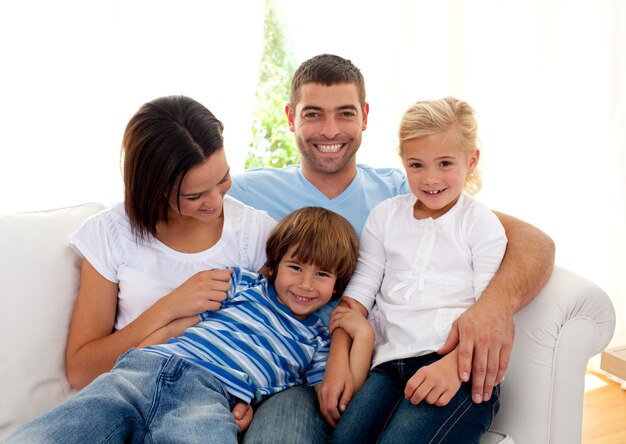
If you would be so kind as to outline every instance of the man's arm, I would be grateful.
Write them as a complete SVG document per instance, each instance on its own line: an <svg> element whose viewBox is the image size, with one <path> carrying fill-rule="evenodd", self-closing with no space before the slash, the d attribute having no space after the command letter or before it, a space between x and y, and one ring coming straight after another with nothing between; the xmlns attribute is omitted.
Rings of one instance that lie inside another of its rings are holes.
<svg viewBox="0 0 626 444"><path fill-rule="evenodd" d="M500 213L496 213L505 230L508 241L506 252L499 269L478 300L453 323L451 331L444 345L438 352L442 354L449 353L459 344L459 376L464 381L468 381L471 373L472 379L472 401L479 403L490 398L494 385L502 381L508 366L514 335L513 315L527 304L536 296L552 274L555 249L553 241L542 231L531 225L513 217Z"/></svg>

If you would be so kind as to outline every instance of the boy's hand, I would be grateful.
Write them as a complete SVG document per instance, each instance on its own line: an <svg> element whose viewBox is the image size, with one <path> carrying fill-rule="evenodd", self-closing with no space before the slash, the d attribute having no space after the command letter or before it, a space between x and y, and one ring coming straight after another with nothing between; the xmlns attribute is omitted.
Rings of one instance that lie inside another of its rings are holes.
<svg viewBox="0 0 626 444"><path fill-rule="evenodd" d="M336 429L337 423L350 400L354 391L353 386L353 378L348 366L336 366L333 372L329 372L328 366L323 381L318 387L317 392L320 409L321 414L332 427Z"/></svg>
<svg viewBox="0 0 626 444"><path fill-rule="evenodd" d="M424 400L429 404L441 407L447 405L457 392L462 383L458 373L458 349L445 356L438 361L419 369L409 380L405 388L405 396L414 406Z"/></svg>
<svg viewBox="0 0 626 444"><path fill-rule="evenodd" d="M332 427L336 427L337 423L350 400L354 392L354 384L349 362L349 352L351 345L351 340L349 335L342 329L337 329L333 335L328 359L323 380L316 388L321 414Z"/></svg>
<svg viewBox="0 0 626 444"><path fill-rule="evenodd" d="M240 430L240 432L245 432L250 425L252 421L253 417L253 410L250 404L246 403L242 401L238 401L233 408L232 413L236 423Z"/></svg>

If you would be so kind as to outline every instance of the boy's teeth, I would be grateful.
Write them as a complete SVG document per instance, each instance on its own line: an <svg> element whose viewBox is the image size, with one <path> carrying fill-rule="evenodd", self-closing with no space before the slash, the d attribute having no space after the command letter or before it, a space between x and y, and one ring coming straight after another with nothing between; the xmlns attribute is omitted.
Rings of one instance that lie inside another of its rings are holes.
<svg viewBox="0 0 626 444"><path fill-rule="evenodd" d="M341 148L342 144L334 144L332 145L316 145L319 150L323 152L336 152Z"/></svg>

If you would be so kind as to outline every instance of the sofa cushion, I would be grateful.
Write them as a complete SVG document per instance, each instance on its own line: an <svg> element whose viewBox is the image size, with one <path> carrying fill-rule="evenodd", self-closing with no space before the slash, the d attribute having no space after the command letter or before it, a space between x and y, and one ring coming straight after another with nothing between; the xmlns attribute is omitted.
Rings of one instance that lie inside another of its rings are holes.
<svg viewBox="0 0 626 444"><path fill-rule="evenodd" d="M0 311L2 318L0 325L0 336L2 340L2 358L0 362L0 391L2 398L0 409L0 441L22 423L39 415L66 399L72 392L65 375L65 349L71 313L78 289L80 266L80 256L68 245L68 235L80 226L86 218L104 208L101 204L90 203L66 208L38 212L0 215Z"/></svg>

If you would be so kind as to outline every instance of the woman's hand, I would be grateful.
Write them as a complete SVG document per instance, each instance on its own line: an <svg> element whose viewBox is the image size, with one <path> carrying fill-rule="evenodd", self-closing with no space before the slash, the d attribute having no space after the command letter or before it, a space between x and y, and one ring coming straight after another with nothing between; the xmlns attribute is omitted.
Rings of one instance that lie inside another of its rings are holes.
<svg viewBox="0 0 626 444"><path fill-rule="evenodd" d="M117 310L119 288L117 284L109 281L99 274L87 260L83 258L79 294L73 311L66 353L66 369L70 385L76 389L81 389L99 375L111 369L120 355L132 347L157 343L178 335L186 328L198 322L198 314L205 311L218 309L225 298L232 270L214 270L197 273L169 294L163 297L124 328L115 331L114 326ZM158 340L158 335L162 335L164 339Z"/></svg>
<svg viewBox="0 0 626 444"><path fill-rule="evenodd" d="M165 310L170 313L173 319L182 318L197 315L206 311L215 311L219 309L222 301L226 300L226 295L230 285L229 281L232 273L232 269L222 269L218 270L210 270L198 272L170 293L162 298L159 303L165 306Z"/></svg>

